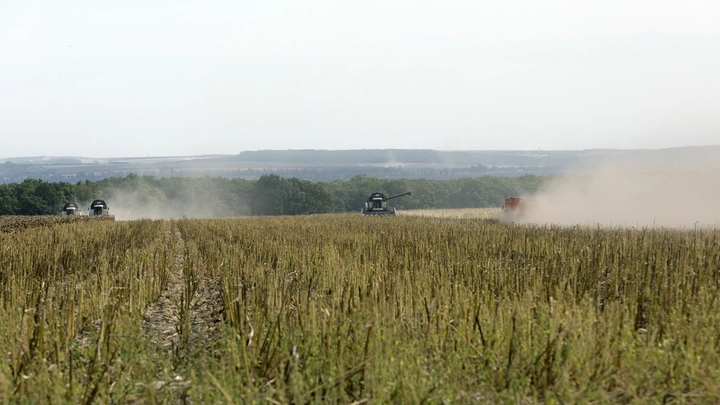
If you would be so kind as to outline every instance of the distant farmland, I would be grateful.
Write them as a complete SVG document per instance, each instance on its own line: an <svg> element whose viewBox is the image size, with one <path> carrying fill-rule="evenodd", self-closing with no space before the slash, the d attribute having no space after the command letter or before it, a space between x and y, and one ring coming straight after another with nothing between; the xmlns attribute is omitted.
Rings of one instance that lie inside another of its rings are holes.
<svg viewBox="0 0 720 405"><path fill-rule="evenodd" d="M338 179L349 179L358 174L387 179L406 179L421 178L443 180L487 175L513 177L528 174L541 176L577 173L588 167L605 163L633 163L643 165L661 163L666 169L699 170L720 170L720 146L706 146L655 150L618 150L606 149L571 151L533 150L501 151L452 151L396 149L336 150L274 150L244 151L236 155L210 155L196 156L104 158L82 157L33 157L0 159L0 181L4 183L20 182L28 177L48 181L95 181L110 177L124 177L131 173L159 177L192 177L215 176L234 178L256 179L265 174L274 173L284 177L296 177L313 181L330 181Z"/></svg>

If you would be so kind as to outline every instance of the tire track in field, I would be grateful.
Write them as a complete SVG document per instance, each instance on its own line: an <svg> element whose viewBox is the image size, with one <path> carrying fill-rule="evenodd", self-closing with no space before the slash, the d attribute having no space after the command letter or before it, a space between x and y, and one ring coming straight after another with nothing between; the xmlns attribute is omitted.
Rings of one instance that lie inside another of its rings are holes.
<svg viewBox="0 0 720 405"><path fill-rule="evenodd" d="M179 249L175 254L174 263L168 271L168 283L157 300L146 307L143 317L143 328L150 337L152 345L157 349L155 356L163 355L173 358L174 366L187 361L193 356L199 355L203 352L212 356L214 343L217 339L218 328L222 322L224 309L220 282L204 276L204 268L185 269L185 252L186 244L177 228L172 230L179 241ZM187 276L192 277L192 287L189 303L185 302L188 283Z"/></svg>

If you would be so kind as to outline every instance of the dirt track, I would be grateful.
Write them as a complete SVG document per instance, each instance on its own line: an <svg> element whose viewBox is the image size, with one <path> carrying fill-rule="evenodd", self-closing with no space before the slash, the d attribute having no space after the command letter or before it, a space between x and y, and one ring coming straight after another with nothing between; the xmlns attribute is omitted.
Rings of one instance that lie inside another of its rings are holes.
<svg viewBox="0 0 720 405"><path fill-rule="evenodd" d="M162 354L173 357L177 363L199 351L205 351L211 355L214 348L213 344L217 338L217 327L222 323L223 311L222 291L219 281L203 277L201 269L193 268L186 268L183 251L179 250L175 256L174 265L169 270L169 277L167 286L156 301L147 306L143 318L143 327L157 350L156 355ZM181 238L180 233L176 231L177 238ZM180 239L181 245L184 249L184 241Z"/></svg>

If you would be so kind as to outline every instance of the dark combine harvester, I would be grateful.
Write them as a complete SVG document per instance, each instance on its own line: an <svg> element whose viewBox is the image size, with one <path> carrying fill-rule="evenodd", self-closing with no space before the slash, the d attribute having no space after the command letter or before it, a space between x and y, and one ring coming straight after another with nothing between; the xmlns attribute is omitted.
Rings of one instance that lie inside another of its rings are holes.
<svg viewBox="0 0 720 405"><path fill-rule="evenodd" d="M109 215L109 208L104 200L94 200L90 205L89 211L89 215L94 216Z"/></svg>
<svg viewBox="0 0 720 405"><path fill-rule="evenodd" d="M396 198L407 195L411 195L411 192L407 192L400 194L388 197L381 193L377 192L371 194L366 202L364 207L361 211L361 214L365 216L396 216L396 208L389 209L387 201Z"/></svg>
<svg viewBox="0 0 720 405"><path fill-rule="evenodd" d="M73 202L68 202L63 207L61 215L65 216L72 215L81 215L81 212L77 204Z"/></svg>

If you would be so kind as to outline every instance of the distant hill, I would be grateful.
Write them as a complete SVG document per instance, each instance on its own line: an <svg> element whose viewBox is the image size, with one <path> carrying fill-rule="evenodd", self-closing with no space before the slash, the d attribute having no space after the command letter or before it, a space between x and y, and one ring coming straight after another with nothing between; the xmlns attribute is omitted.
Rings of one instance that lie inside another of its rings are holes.
<svg viewBox="0 0 720 405"><path fill-rule="evenodd" d="M306 150L272 150L244 151L236 155L208 155L200 156L103 158L81 157L24 157L0 159L0 183L16 183L28 178L34 178L46 181L95 181L110 177L124 177L131 173L161 177L200 177L204 176L255 179L264 174L274 173L284 177L294 177L316 181L328 181L351 178L359 174L386 179L408 178L449 179L484 176L555 175L581 171L592 166L605 163L662 166L669 169L720 170L720 146L704 146L646 150L598 149L571 151L522 150L518 151L443 151L423 149Z"/></svg>
<svg viewBox="0 0 720 405"><path fill-rule="evenodd" d="M372 149L368 150L275 150L245 151L236 156L237 161L246 162L278 162L312 164L352 164L356 165L371 164L388 166L406 164L424 164L458 166L456 165L496 165L537 166L542 160L542 166L562 164L566 164L575 158L576 152L558 151L447 151L425 150L385 149Z"/></svg>

